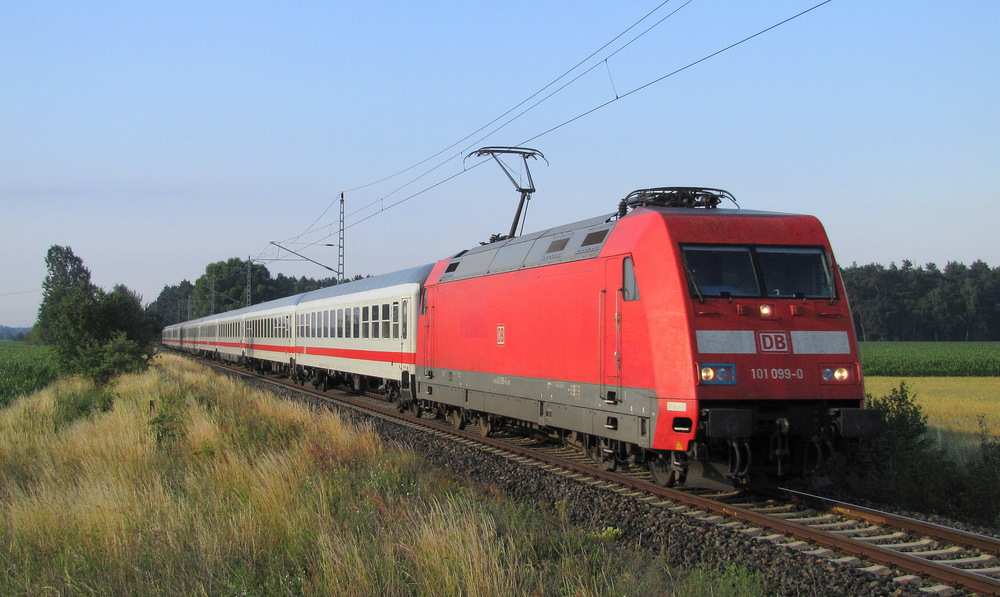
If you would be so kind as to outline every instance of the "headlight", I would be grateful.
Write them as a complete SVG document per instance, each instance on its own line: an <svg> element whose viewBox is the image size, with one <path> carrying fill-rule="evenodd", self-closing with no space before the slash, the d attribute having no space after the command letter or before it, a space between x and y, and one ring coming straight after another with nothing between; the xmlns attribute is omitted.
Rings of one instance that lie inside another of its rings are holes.
<svg viewBox="0 0 1000 597"><path fill-rule="evenodd" d="M735 364L702 364L699 369L701 383L713 385L732 385L736 384Z"/></svg>
<svg viewBox="0 0 1000 597"><path fill-rule="evenodd" d="M850 366L823 366L821 372L821 378L824 383L851 383L855 381L854 367Z"/></svg>

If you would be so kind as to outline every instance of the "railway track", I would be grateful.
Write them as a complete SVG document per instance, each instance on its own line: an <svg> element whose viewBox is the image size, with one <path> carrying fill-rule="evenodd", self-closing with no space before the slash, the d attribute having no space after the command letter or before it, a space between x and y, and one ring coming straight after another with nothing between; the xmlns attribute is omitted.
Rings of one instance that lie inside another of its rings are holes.
<svg viewBox="0 0 1000 597"><path fill-rule="evenodd" d="M897 581L921 587L926 594L949 595L961 590L967 593L1000 597L1000 539L976 534L785 489L769 497L741 492L711 493L664 488L652 482L646 470L605 471L593 465L587 457L576 450L551 443L545 437L502 432L486 438L474 423L461 430L452 422L397 412L391 405L371 397L318 391L272 377L262 376L207 360L208 365L306 393L310 396L392 420L401 425L414 426L464 444L597 487L622 493L672 512L694 518L811 555L818 556L880 576L891 576Z"/></svg>

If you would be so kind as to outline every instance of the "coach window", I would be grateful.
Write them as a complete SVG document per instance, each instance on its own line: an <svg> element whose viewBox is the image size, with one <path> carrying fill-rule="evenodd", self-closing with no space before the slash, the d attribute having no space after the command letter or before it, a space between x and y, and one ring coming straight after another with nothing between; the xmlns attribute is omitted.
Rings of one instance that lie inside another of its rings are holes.
<svg viewBox="0 0 1000 597"><path fill-rule="evenodd" d="M633 261L631 257L626 257L623 261L623 299L626 301L632 301L639 300L639 293L636 280Z"/></svg>
<svg viewBox="0 0 1000 597"><path fill-rule="evenodd" d="M369 339L369 307L366 306L362 308L362 338Z"/></svg>
<svg viewBox="0 0 1000 597"><path fill-rule="evenodd" d="M382 304L382 338L391 338L390 306L389 304ZM396 336L398 338L398 332Z"/></svg>
<svg viewBox="0 0 1000 597"><path fill-rule="evenodd" d="M345 338L351 338L352 336L351 330L352 326L352 308L345 308Z"/></svg>
<svg viewBox="0 0 1000 597"><path fill-rule="evenodd" d="M360 307L353 307L353 337L357 338L361 337L359 333L360 319Z"/></svg>
<svg viewBox="0 0 1000 597"><path fill-rule="evenodd" d="M400 336L399 323L399 303L395 301L392 305L392 337L397 340Z"/></svg>
<svg viewBox="0 0 1000 597"><path fill-rule="evenodd" d="M408 317L407 310L408 301L404 299L402 302L402 339L407 339L407 321Z"/></svg>
<svg viewBox="0 0 1000 597"><path fill-rule="evenodd" d="M380 338L380 323L379 321L380 317L380 312L379 305L375 305L371 307L371 311L372 329L371 327L372 338Z"/></svg>
<svg viewBox="0 0 1000 597"><path fill-rule="evenodd" d="M336 312L336 330L338 338L344 338L344 310L339 308Z"/></svg>

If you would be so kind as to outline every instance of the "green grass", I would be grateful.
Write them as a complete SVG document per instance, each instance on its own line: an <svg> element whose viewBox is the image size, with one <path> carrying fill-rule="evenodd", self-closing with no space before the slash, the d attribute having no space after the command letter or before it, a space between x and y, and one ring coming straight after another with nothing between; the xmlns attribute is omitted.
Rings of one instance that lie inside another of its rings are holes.
<svg viewBox="0 0 1000 597"><path fill-rule="evenodd" d="M29 345L22 342L0 341L0 408L5 407L18 397L29 394L50 384L56 377L56 366L54 354L48 347Z"/></svg>
<svg viewBox="0 0 1000 597"><path fill-rule="evenodd" d="M1 595L380 595L658 595L691 596L763 594L760 580L738 567L684 571L667 567L663 555L625 546L613 530L595 532L571 526L554 505L550 514L496 492L467 488L414 453L396 450L368 429L352 427L333 414L275 398L175 356L164 356L146 373L119 378L107 408L76 408L69 417L60 413L66 397L86 396L94 386L80 379L64 379L0 411L0 561Z"/></svg>
<svg viewBox="0 0 1000 597"><path fill-rule="evenodd" d="M859 342L860 358L864 375L898 377L1000 377L1000 342Z"/></svg>

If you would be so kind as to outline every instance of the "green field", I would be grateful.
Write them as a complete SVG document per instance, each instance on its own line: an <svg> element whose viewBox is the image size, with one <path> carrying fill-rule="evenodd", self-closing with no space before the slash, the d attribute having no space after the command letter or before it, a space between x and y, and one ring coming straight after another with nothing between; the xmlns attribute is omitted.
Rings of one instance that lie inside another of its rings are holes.
<svg viewBox="0 0 1000 597"><path fill-rule="evenodd" d="M14 398L28 394L44 387L56 378L56 368L54 356L49 348L40 346L27 345L22 342L0 341L0 408L7 406Z"/></svg>
<svg viewBox="0 0 1000 597"><path fill-rule="evenodd" d="M1000 342L859 342L859 351L864 376L917 377L1000 377Z"/></svg>

